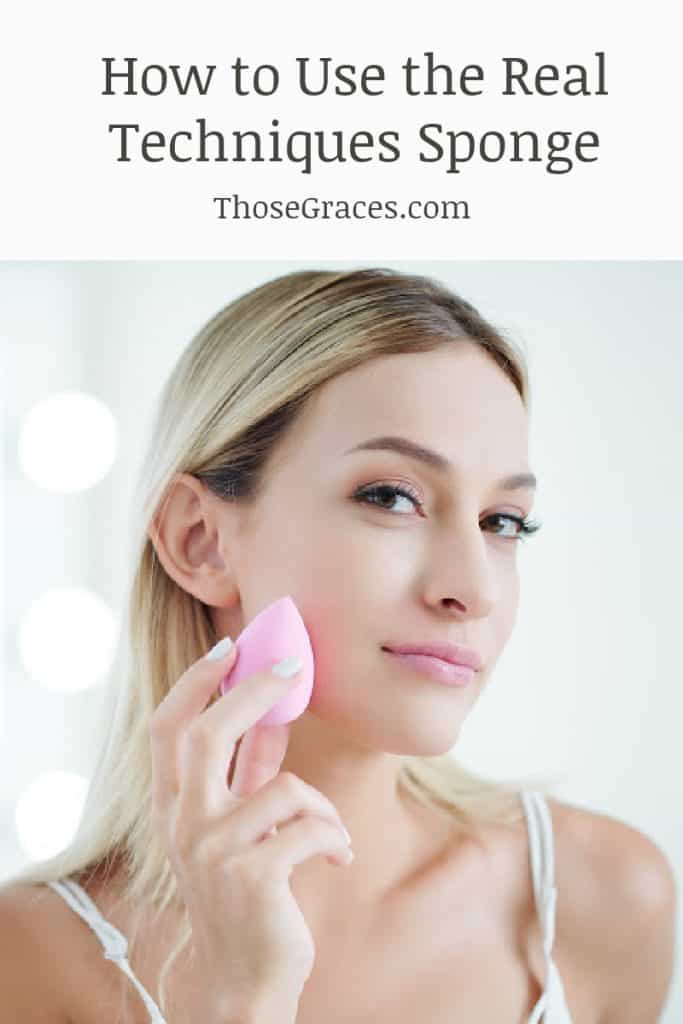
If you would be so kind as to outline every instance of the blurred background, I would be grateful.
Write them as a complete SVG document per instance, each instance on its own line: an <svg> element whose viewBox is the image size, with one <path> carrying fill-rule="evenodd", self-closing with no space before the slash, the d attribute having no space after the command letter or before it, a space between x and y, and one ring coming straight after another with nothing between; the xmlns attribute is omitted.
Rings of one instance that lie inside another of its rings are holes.
<svg viewBox="0 0 683 1024"><path fill-rule="evenodd" d="M435 277L472 303L527 354L531 380L531 467L540 481L534 515L544 526L520 547L521 605L515 632L454 750L464 763L492 779L531 774L551 781L556 797L623 820L652 838L670 858L681 886L683 859L683 685L675 647L680 625L683 419L683 262L386 261L376 264ZM113 665L121 621L130 499L148 437L155 400L177 357L203 323L228 301L270 278L301 268L352 268L369 263L317 260L310 262L20 262L0 264L0 337L2 349L2 435L0 699L0 879L63 848L75 831L97 754L106 736L108 703L117 686ZM678 965L665 1023L683 1020L683 986Z"/></svg>

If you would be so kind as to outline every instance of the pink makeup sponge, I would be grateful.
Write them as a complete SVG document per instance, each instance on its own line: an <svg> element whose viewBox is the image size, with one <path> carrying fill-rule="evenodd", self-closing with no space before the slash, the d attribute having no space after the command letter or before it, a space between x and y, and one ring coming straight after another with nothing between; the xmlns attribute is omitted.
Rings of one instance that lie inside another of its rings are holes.
<svg viewBox="0 0 683 1024"><path fill-rule="evenodd" d="M298 656L302 663L301 682L258 721L259 725L274 725L288 723L301 715L310 701L314 678L314 661L310 639L302 618L292 598L287 595L270 604L251 620L236 639L237 656L231 672L220 682L221 695L244 679L262 671L270 671L275 664L289 656Z"/></svg>

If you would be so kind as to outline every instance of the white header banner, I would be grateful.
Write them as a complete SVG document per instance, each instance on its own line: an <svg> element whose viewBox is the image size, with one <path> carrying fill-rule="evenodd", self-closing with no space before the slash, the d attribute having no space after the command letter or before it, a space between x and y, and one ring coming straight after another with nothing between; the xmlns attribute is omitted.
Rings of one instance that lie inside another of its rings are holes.
<svg viewBox="0 0 683 1024"><path fill-rule="evenodd" d="M401 6L382 2L326 7L323 22L320 5L182 5L121 2L107 7L69 0L61 5L15 5L3 44L2 258L381 258L674 258L681 255L680 37L675 27L676 5L654 0L645 8L596 2L445 5L428 0L403 15Z"/></svg>

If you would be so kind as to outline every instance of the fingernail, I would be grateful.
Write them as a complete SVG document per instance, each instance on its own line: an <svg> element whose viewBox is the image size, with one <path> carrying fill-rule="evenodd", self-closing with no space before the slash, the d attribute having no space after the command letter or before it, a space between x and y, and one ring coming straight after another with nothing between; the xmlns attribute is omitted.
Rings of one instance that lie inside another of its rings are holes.
<svg viewBox="0 0 683 1024"><path fill-rule="evenodd" d="M352 842L349 834L345 827L342 824L342 828L350 847Z"/></svg>
<svg viewBox="0 0 683 1024"><path fill-rule="evenodd" d="M215 644L205 656L206 660L218 660L226 656L230 651L233 645L231 637L227 636Z"/></svg>
<svg viewBox="0 0 683 1024"><path fill-rule="evenodd" d="M302 666L302 662L300 658L296 656L292 656L286 658L274 665L271 671L275 674L284 678L291 677L301 670Z"/></svg>

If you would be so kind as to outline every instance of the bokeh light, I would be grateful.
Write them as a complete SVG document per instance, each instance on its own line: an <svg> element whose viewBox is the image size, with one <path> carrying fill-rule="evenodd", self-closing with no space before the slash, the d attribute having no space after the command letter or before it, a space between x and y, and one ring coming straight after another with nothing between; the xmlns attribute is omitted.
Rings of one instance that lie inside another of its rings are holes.
<svg viewBox="0 0 683 1024"><path fill-rule="evenodd" d="M117 618L107 604L94 593L84 588L54 588L43 593L31 604L24 616L19 629L19 652L23 668L30 677L47 689L62 691L79 691L92 686L102 680L111 666L114 656L118 630Z"/></svg>
<svg viewBox="0 0 683 1024"><path fill-rule="evenodd" d="M32 861L39 861L54 856L68 845L76 831L81 817L89 784L87 779L75 773L55 770L43 773L24 789L17 800L15 812L15 824L19 844L27 857Z"/></svg>
<svg viewBox="0 0 683 1024"><path fill-rule="evenodd" d="M40 487L59 493L73 493L88 489L104 477L112 465L117 451L118 439L116 421L105 404L93 396L75 391L70 391L53 395L39 402L25 415L20 428L18 444L18 459L22 471L27 478Z"/></svg>

